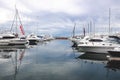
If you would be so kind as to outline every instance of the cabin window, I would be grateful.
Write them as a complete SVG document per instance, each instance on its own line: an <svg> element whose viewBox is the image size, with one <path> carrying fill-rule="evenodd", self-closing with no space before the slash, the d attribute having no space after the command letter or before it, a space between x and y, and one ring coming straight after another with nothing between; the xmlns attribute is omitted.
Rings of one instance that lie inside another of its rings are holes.
<svg viewBox="0 0 120 80"><path fill-rule="evenodd" d="M96 39L91 39L88 41L93 42L102 42L104 40Z"/></svg>

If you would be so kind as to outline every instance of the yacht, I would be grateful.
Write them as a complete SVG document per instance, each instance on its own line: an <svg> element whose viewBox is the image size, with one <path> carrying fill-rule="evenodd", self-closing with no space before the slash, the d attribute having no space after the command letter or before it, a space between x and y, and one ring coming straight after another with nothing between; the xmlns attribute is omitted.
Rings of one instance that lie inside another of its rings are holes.
<svg viewBox="0 0 120 80"><path fill-rule="evenodd" d="M7 46L12 45L10 46L19 45L27 45L29 43L26 39L20 38L14 33L10 32L12 33L9 32L7 33L1 33L0 36L0 46Z"/></svg>
<svg viewBox="0 0 120 80"><path fill-rule="evenodd" d="M12 39L9 39L9 45L25 45L25 46L30 42L28 40L20 38L16 38Z"/></svg>
<svg viewBox="0 0 120 80"><path fill-rule="evenodd" d="M51 35L42 35L38 36L40 39L40 41L49 41L54 40L54 37Z"/></svg>
<svg viewBox="0 0 120 80"><path fill-rule="evenodd" d="M16 9L15 17L13 21L13 23L10 32L4 32L4 33L0 33L0 48L1 46L15 46L15 45L23 45L23 46L26 46L28 44L28 40L26 40L25 38L24 39L20 37L20 35L18 35L18 31L17 31L18 27L20 28L20 31L21 31L22 35L25 35L24 30L23 30L23 26L20 19L19 14L18 14L18 10ZM14 25L15 25L16 28L15 29L16 29L16 33L13 33L12 30ZM19 20L19 23L18 23L18 20ZM19 27L18 24L20 24ZM15 24L16 24L16 25Z"/></svg>
<svg viewBox="0 0 120 80"><path fill-rule="evenodd" d="M108 53L108 51L112 50L119 45L117 44L115 44L108 41L107 37L100 36L98 37L94 37L86 36L85 38L80 41L78 47L80 51L89 52L102 53Z"/></svg>
<svg viewBox="0 0 120 80"><path fill-rule="evenodd" d="M6 32L5 30L4 33L0 33L0 47L7 46L12 46L21 45L26 46L28 43L28 39L27 41L24 37L24 39L19 37L21 36L17 34L19 34L18 31L18 26L22 35L25 35L23 28L23 26L20 19L17 8L14 9L16 9L15 12L16 10L15 14L12 26L11 27L10 31ZM15 26L16 32L13 33L12 31L14 26ZM19 24L18 22L19 20Z"/></svg>
<svg viewBox="0 0 120 80"><path fill-rule="evenodd" d="M84 39L83 38L82 36L77 36L75 37L70 37L69 40L73 42L72 48L73 47L77 47L78 43L79 45L80 40Z"/></svg>
<svg viewBox="0 0 120 80"><path fill-rule="evenodd" d="M29 41L29 44L33 44L39 42L40 40L39 36L38 38L37 36L38 35L36 35L32 33L33 34L28 35L26 39Z"/></svg>
<svg viewBox="0 0 120 80"><path fill-rule="evenodd" d="M84 27L83 30L83 35L75 35L76 24L75 22L73 29L72 37L69 38L69 40L73 42L72 48L73 47L77 47L78 45L80 40L84 38L86 36L86 32Z"/></svg>

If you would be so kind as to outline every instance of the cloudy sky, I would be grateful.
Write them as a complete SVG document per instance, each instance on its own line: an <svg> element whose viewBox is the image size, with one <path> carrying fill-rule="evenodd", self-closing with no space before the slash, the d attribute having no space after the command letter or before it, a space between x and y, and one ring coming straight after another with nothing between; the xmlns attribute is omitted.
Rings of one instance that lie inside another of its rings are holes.
<svg viewBox="0 0 120 80"><path fill-rule="evenodd" d="M120 15L120 7L119 9L120 0L0 0L0 27L5 28L10 28L15 14L15 5L16 5L23 24L24 26L25 31L27 34L32 32L38 34L51 34L55 36L70 36L75 22L76 24L76 33L82 33L83 26L84 27L87 29L88 24L91 22L93 28L95 25L95 31L98 32L106 32L108 31L109 15L109 8L111 8L111 26L113 31L120 30L119 28L120 26L120 19L119 21ZM94 31L94 29L91 30Z"/></svg>

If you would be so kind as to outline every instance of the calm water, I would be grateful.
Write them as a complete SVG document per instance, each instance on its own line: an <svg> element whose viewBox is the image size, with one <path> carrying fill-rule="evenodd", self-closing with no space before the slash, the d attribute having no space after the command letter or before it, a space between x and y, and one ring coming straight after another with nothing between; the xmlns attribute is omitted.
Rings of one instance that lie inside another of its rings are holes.
<svg viewBox="0 0 120 80"><path fill-rule="evenodd" d="M29 46L32 48L22 49L11 48L9 51L4 49L4 52L0 52L0 80L120 80L120 66L113 65L114 63L113 64L108 62L106 59L105 55L95 54L84 54L73 49L71 48L72 44L70 41L61 40L57 40L53 41L44 43L40 43L36 46ZM112 66L112 67L110 66L111 64Z"/></svg>

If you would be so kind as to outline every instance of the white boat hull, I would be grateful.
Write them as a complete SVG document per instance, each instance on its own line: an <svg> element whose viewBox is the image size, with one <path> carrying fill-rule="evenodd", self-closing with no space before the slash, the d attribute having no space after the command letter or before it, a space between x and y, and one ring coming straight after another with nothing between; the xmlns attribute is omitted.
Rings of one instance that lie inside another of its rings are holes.
<svg viewBox="0 0 120 80"><path fill-rule="evenodd" d="M12 40L10 40L9 44L21 45L25 45L29 42L26 40L14 39Z"/></svg>
<svg viewBox="0 0 120 80"><path fill-rule="evenodd" d="M85 52L89 52L102 53L109 53L107 52L114 49L114 47L110 46L112 47L108 46L79 46L79 50Z"/></svg>
<svg viewBox="0 0 120 80"><path fill-rule="evenodd" d="M9 40L5 40L1 39L0 42L0 46L7 46L9 44Z"/></svg>
<svg viewBox="0 0 120 80"><path fill-rule="evenodd" d="M28 42L27 40L18 38L14 38L12 39L0 39L0 47L5 46L12 46L19 45L23 45L27 46Z"/></svg>

